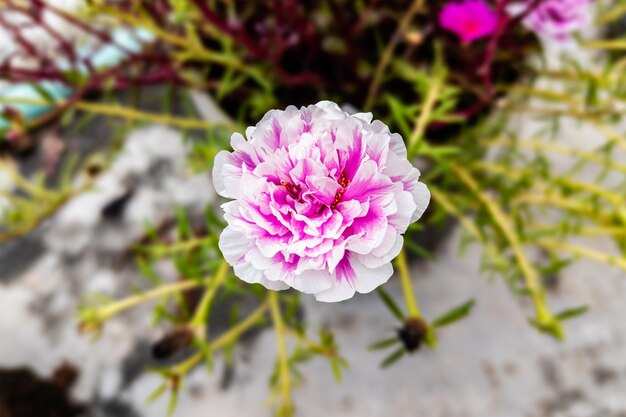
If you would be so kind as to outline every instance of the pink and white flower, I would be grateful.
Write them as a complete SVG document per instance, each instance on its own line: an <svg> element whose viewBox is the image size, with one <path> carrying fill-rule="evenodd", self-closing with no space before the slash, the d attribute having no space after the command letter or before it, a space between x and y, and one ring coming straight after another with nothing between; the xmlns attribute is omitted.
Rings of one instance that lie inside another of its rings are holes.
<svg viewBox="0 0 626 417"><path fill-rule="evenodd" d="M227 262L232 265L237 276L248 283L259 283L271 290L294 289L315 295L318 301L334 302L351 298L355 292L368 293L387 281L393 273L391 262L399 253L403 245L402 235L410 224L420 218L429 204L430 194L425 185L419 181L420 173L407 159L407 150L401 136L390 132L387 126L378 120L372 122L372 113L349 115L332 102L324 101L306 107L269 111L257 125L246 130L246 138L235 132L230 139L233 152L222 151L216 156L213 171L214 186L220 195L234 200L222 205L228 225L220 237L219 246Z"/></svg>
<svg viewBox="0 0 626 417"><path fill-rule="evenodd" d="M559 39L565 39L574 32L586 28L592 21L593 15L592 4L592 0L545 0L538 5L523 19L525 25L539 34L547 37ZM508 9L509 13L513 15L517 15L524 12L534 2L531 0L527 0L521 2L513 3Z"/></svg>

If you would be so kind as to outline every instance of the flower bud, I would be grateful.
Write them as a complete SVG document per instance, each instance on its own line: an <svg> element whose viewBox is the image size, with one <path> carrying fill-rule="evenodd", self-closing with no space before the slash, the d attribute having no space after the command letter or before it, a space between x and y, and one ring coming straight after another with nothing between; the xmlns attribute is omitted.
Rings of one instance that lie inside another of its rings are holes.
<svg viewBox="0 0 626 417"><path fill-rule="evenodd" d="M407 351L412 352L418 350L428 334L428 325L423 319L415 317L407 319L403 327L398 330L398 335L406 347Z"/></svg>
<svg viewBox="0 0 626 417"><path fill-rule="evenodd" d="M169 358L177 352L191 344L194 335L192 330L186 326L180 326L169 331L159 340L152 346L152 354L155 359L162 360Z"/></svg>

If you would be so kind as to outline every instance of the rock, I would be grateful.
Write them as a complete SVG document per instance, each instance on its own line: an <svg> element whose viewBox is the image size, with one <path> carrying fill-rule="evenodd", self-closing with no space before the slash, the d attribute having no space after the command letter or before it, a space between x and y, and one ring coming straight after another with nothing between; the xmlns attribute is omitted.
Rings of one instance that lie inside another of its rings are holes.
<svg viewBox="0 0 626 417"><path fill-rule="evenodd" d="M158 224L171 217L176 207L183 209L193 218L203 218L205 207L214 201L215 195L208 174L191 174L186 165L186 159L189 149L179 132L160 126L150 126L131 133L110 169L99 177L92 188L73 199L37 231L11 248L4 245L0 249L2 272L0 279L0 303L3 312L0 317L0 367L8 372L23 367L34 375L45 377L66 360L76 365L79 375L68 400L79 401L96 416L109 416L111 410L131 407L120 402L120 395L139 373L128 371L129 367L143 369L150 360L147 342L154 337L149 306L144 306L108 321L98 343L78 334L76 326L76 308L84 297L96 291L110 297L126 297L134 286L150 285L139 276L127 252L128 247L144 235L144 224ZM171 265L164 263L156 267L165 280L178 279ZM30 264L24 268L19 265L30 256ZM25 415L18 417L43 417L54 414ZM138 350L146 351L146 355L137 355ZM112 203L120 206L111 210ZM129 364L130 357L136 364Z"/></svg>

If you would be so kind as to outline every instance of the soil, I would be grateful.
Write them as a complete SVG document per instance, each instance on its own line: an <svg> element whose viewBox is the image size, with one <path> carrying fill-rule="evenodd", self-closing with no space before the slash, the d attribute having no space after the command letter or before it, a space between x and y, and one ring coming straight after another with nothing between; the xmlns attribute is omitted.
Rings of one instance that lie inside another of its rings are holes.
<svg viewBox="0 0 626 417"><path fill-rule="evenodd" d="M83 415L86 409L85 405L76 403L71 400L68 392L78 375L76 369L73 365L66 363L60 366L50 378L41 378L28 369L24 368L16 369L0 369L0 417L71 417Z"/></svg>

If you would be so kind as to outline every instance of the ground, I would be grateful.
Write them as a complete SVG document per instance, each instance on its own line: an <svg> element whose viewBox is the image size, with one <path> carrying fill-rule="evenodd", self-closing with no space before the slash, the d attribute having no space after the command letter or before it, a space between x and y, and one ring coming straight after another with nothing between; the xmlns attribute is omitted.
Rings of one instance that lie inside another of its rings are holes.
<svg viewBox="0 0 626 417"><path fill-rule="evenodd" d="M328 364L318 359L302 367L306 380L294 393L300 416L424 417L626 417L626 327L622 322L626 314L626 274L616 269L581 260L558 276L548 296L555 310L588 304L591 312L566 324L568 339L561 343L539 334L526 323L532 307L512 296L501 280L490 281L479 269L480 247L470 246L463 254L459 250L460 231L456 229L443 243L434 261L414 263L411 270L424 313L431 318L472 297L479 302L469 318L441 331L437 351L423 349L384 370L378 367L383 355L367 350L367 345L394 333L396 323L375 295L359 295L345 303L323 304L304 296L304 312L313 329L322 325L334 331L343 356L351 363L341 383L334 383ZM215 198L207 176L188 176L180 169L186 151L177 132L153 125L129 138L121 161L99 189L74 201L41 229L20 241L0 246L0 383L12 384L16 374L31 387L43 383L65 407L86 407L90 416L162 417L166 411L165 399L146 406L144 401L161 380L142 370L149 362L150 345L164 330L152 328L148 309L140 309L110 321L98 342L76 333L75 308L82 294L95 290L116 296L127 294L131 286L141 281L123 259L125 246L139 235L144 218L158 223L177 204L196 211ZM226 374L220 362L212 375L202 368L195 370L185 386L175 415L182 417L218 416L223 417L270 416L270 410L261 407L268 394L268 378L276 358L273 332L263 331L238 348L235 372ZM560 138L588 148L598 143L598 135L567 122ZM129 191L133 190L123 207L111 214L105 208ZM393 277L386 288L401 299L400 283ZM514 121L530 132L534 125L527 120ZM0 392L0 417L15 417L2 408L3 397ZM611 251L609 243L599 242L595 249ZM74 385L66 372L75 368L77 373ZM61 400L56 389L69 387Z"/></svg>

